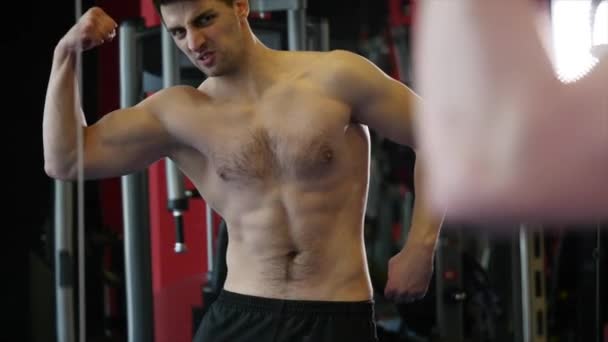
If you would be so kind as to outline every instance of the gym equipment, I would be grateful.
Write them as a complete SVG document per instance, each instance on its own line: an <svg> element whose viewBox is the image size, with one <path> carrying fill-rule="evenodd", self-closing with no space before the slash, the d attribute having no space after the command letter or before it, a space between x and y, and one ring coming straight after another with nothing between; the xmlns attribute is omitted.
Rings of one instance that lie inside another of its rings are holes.
<svg viewBox="0 0 608 342"><path fill-rule="evenodd" d="M395 62L397 69L399 79L405 84L410 85L413 83L413 76L411 54L411 49L410 38L412 29L413 17L417 3L417 0L388 0L389 16L390 31L395 57Z"/></svg>
<svg viewBox="0 0 608 342"><path fill-rule="evenodd" d="M548 289L549 339L557 341L565 341L574 339L584 341L602 342L603 327L606 323L605 313L606 303L606 288L605 283L607 263L602 253L602 238L606 243L606 238L601 235L601 224L585 226L582 230L579 225L573 229L563 229L554 239L548 258L547 263L551 271L547 279Z"/></svg>
<svg viewBox="0 0 608 342"><path fill-rule="evenodd" d="M166 157L166 170L168 201L168 208L173 214L175 220L176 238L174 250L177 253L183 253L188 250L185 243L183 213L187 211L189 199L185 190L183 176L174 162ZM161 30L162 64L163 87L166 88L176 85L180 83L180 78L178 56L178 51L169 33L165 30Z"/></svg>
<svg viewBox="0 0 608 342"><path fill-rule="evenodd" d="M206 275L206 281L203 287L202 293L203 299L203 304L202 308L197 308L193 310L193 332L192 330L193 336L198 328L202 319L209 308L217 298L223 288L226 279L227 271L226 256L228 244L228 232L226 223L222 220L219 226L215 247L208 247L208 253L211 254L211 259L208 259L208 271ZM216 257L212 258L214 254Z"/></svg>
<svg viewBox="0 0 608 342"><path fill-rule="evenodd" d="M546 288L544 278L544 241L541 227L533 227L522 225L520 232L521 287L522 313L522 327L523 337L522 341L527 342L538 342L547 341Z"/></svg>
<svg viewBox="0 0 608 342"><path fill-rule="evenodd" d="M251 11L260 13L271 12L285 11L287 14L288 49L293 51L298 50L305 50L307 38L306 37L306 18L307 0L250 0L250 7Z"/></svg>
<svg viewBox="0 0 608 342"><path fill-rule="evenodd" d="M57 337L59 342L75 341L74 284L74 276L72 271L74 262L73 253L73 235L74 227L72 214L73 212L73 197L74 186L71 182L55 181L54 207L55 245L54 255L56 272L55 273L57 329Z"/></svg>
<svg viewBox="0 0 608 342"><path fill-rule="evenodd" d="M57 328L57 338L59 342L74 341L76 337L76 328L74 308L74 287L75 281L73 273L74 257L73 250L74 216L74 202L77 198L78 203L83 203L84 187L79 167L79 182L54 181L54 233L55 245L54 256L56 268L55 276ZM77 210L78 268L78 322L79 340L84 342L86 331L85 309L84 258L84 215L82 205L78 205ZM82 0L75 0L75 22L82 16ZM77 76L82 85L82 62L79 55L76 62ZM78 148L79 166L82 160L82 148ZM82 143L82 130L77 130L78 141Z"/></svg>
<svg viewBox="0 0 608 342"><path fill-rule="evenodd" d="M151 268L149 217L147 185L147 175L144 171L121 177L124 229L125 266L127 313L128 341L153 341L152 281ZM138 81L140 73L141 64L138 58L141 47L139 39L150 32L143 30L143 20L131 20L121 23L119 30L120 60L121 108L129 107L134 105L142 99L141 85Z"/></svg>
<svg viewBox="0 0 608 342"><path fill-rule="evenodd" d="M447 230L444 228L439 240L436 255L436 279L437 297L436 306L438 331L441 338L445 339L449 338L455 342L464 342L464 304L467 299L467 293L464 288L463 277L462 252L463 254L462 231L453 228Z"/></svg>

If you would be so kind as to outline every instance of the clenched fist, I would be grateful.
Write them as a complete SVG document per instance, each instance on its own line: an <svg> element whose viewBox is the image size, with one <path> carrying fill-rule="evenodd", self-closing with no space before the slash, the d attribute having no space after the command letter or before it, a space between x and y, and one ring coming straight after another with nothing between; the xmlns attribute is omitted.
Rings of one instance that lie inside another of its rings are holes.
<svg viewBox="0 0 608 342"><path fill-rule="evenodd" d="M80 52L88 50L107 42L112 41L116 34L116 30L117 24L112 18L99 7L92 7L87 12L82 15L78 21L66 34L59 43L59 45L71 52Z"/></svg>
<svg viewBox="0 0 608 342"><path fill-rule="evenodd" d="M434 262L434 248L429 246L422 245L415 242L408 241L404 250L403 250L389 260L389 271L387 284L385 288L385 297L400 303L403 302L408 303L423 298L427 292L433 272Z"/></svg>

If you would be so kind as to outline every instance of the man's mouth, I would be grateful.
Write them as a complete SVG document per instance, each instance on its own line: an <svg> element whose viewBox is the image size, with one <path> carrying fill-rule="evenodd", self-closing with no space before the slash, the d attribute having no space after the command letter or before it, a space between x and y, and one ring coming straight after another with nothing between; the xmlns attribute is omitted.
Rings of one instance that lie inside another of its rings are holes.
<svg viewBox="0 0 608 342"><path fill-rule="evenodd" d="M197 58L206 66L210 66L214 63L215 57L215 53L213 52L206 52L201 55Z"/></svg>

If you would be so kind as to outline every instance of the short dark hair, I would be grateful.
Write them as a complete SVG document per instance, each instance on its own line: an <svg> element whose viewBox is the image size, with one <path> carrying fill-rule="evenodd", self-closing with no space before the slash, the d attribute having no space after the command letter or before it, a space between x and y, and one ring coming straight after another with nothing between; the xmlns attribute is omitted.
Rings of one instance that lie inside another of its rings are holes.
<svg viewBox="0 0 608 342"><path fill-rule="evenodd" d="M195 1L193 0L153 0L154 5L159 15L161 15L160 7L163 5L176 2L189 1ZM229 6L233 5L235 0L217 0L223 2Z"/></svg>

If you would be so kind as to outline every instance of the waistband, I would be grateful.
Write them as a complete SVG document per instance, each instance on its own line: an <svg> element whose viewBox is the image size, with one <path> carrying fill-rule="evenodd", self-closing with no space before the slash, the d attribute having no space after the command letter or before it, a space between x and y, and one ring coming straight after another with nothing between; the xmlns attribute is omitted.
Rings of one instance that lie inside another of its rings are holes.
<svg viewBox="0 0 608 342"><path fill-rule="evenodd" d="M324 301L302 300L286 300L245 295L222 290L219 295L216 301L217 304L231 306L240 309L270 312L290 313L343 314L373 314L374 306L373 300L361 301Z"/></svg>

